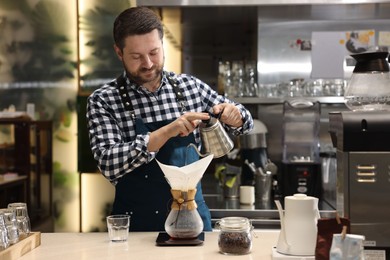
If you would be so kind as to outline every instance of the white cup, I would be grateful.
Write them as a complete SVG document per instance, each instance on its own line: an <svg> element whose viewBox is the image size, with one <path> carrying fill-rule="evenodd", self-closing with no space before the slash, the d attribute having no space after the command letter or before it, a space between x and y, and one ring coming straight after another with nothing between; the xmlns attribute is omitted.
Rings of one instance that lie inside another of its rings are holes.
<svg viewBox="0 0 390 260"><path fill-rule="evenodd" d="M30 120L35 120L35 104L31 103L27 103L27 110L26 108L27 112L26 110L28 116L32 119Z"/></svg>
<svg viewBox="0 0 390 260"><path fill-rule="evenodd" d="M130 216L128 215L112 215L105 218L107 219L107 223L108 233L110 241L115 242L123 242L127 241L128 237L130 221Z"/></svg>
<svg viewBox="0 0 390 260"><path fill-rule="evenodd" d="M242 204L251 205L255 203L255 187L253 186L248 186L242 185L244 186L240 186L240 204Z"/></svg>

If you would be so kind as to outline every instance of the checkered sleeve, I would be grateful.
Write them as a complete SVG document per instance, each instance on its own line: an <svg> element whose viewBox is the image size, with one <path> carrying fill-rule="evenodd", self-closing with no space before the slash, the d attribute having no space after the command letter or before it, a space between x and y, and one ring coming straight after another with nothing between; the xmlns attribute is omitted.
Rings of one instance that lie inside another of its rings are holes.
<svg viewBox="0 0 390 260"><path fill-rule="evenodd" d="M127 129L120 126L121 120L117 121L118 111L114 110L119 105L114 103L118 99L102 91L96 91L88 98L87 107L87 117L89 136L91 148L94 158L97 162L98 167L102 173L109 181L115 185L119 178L130 172L141 165L150 161L155 157L155 153L151 153L147 151L147 147L149 140L149 133L135 136L135 138L129 141L126 137L130 133L124 133L124 130L131 132L135 135L134 129L134 125L127 122Z"/></svg>

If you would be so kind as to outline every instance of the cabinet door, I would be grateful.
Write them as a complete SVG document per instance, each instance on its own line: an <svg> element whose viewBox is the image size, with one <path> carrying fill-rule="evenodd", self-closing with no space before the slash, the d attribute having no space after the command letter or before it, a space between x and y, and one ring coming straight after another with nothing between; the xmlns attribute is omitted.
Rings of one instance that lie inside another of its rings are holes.
<svg viewBox="0 0 390 260"><path fill-rule="evenodd" d="M31 125L30 130L30 174L30 199L31 217L32 219L41 220L52 216L52 126L50 121L40 121Z"/></svg>

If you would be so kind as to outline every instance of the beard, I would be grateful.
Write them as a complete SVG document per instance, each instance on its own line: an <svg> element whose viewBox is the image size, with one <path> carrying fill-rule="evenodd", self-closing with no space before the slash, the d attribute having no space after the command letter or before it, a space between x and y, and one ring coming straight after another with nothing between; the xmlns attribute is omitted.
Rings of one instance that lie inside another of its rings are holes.
<svg viewBox="0 0 390 260"><path fill-rule="evenodd" d="M151 69L142 68L138 70L135 72L130 72L130 71L126 69L127 77L132 81L138 84L138 85L142 85L148 83L156 81L161 75L163 70L163 66L161 65L155 65L150 68ZM145 73L149 74L146 77Z"/></svg>

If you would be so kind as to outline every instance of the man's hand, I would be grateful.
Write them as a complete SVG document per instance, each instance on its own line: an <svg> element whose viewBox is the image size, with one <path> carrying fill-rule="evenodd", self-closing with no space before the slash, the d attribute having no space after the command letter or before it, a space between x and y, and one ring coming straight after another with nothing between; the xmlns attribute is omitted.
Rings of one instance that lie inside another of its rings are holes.
<svg viewBox="0 0 390 260"><path fill-rule="evenodd" d="M171 123L172 131L172 137L179 135L182 136L187 136L194 131L194 130L202 120L208 120L210 117L208 113L192 112L187 112L173 122Z"/></svg>
<svg viewBox="0 0 390 260"><path fill-rule="evenodd" d="M213 113L216 115L222 113L222 115L220 115L220 121L230 126L235 127L239 127L243 125L242 117L240 112L238 108L233 104L227 103L220 103L222 104L215 105L213 108Z"/></svg>
<svg viewBox="0 0 390 260"><path fill-rule="evenodd" d="M174 121L167 125L155 131L151 132L148 146L148 150L152 152L160 149L170 138L178 136L183 136L181 137L187 136L194 131L194 130L202 120L208 120L210 117L208 113L194 112L187 112Z"/></svg>

